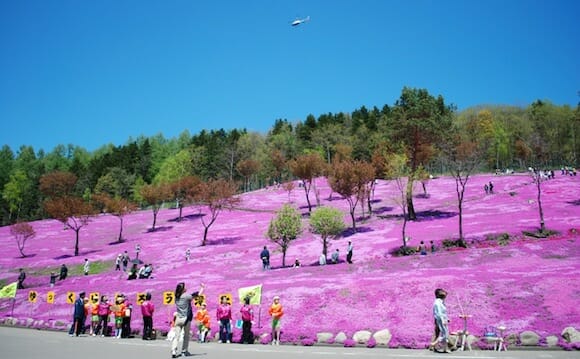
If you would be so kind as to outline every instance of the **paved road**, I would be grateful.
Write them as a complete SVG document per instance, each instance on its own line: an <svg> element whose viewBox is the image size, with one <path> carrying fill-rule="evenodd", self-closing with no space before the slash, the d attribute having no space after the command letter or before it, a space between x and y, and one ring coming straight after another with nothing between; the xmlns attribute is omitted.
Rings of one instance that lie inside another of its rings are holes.
<svg viewBox="0 0 580 359"><path fill-rule="evenodd" d="M169 342L163 340L151 341L143 341L139 339L123 339L92 337L70 337L64 333L15 328L0 327L0 357L5 358L34 359L38 358L73 359L137 358L142 359L170 358ZM549 359L580 358L579 352L551 351L517 351L499 352L487 351L457 352L450 354L438 354L423 350L403 350L331 347L280 346L225 344L210 343L204 344L191 343L190 350L193 354L192 358L215 359L235 358L240 359L316 359L337 358L348 359L352 358L373 359L416 358L440 358L445 357L491 359L497 358L510 359L534 358L541 359Z"/></svg>

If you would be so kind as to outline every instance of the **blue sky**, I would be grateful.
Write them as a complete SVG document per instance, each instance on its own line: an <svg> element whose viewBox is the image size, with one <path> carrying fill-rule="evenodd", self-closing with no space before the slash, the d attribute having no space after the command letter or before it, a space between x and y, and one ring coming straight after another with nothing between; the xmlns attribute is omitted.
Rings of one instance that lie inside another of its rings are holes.
<svg viewBox="0 0 580 359"><path fill-rule="evenodd" d="M461 109L480 104L526 105L537 99L548 99L557 104L577 105L580 86L580 1L517 0L455 1L436 0L286 1L199 1L101 0L97 1L59 0L0 0L0 144L8 144L15 152L22 144L49 151L57 144L74 144L93 150L107 143L123 144L131 137L161 133L172 138L187 128L193 135L202 129L237 128L266 132L278 117L295 121L329 112L349 112L363 105L369 107L395 103L403 86L425 88ZM292 19L311 16L311 22L291 28Z"/></svg>

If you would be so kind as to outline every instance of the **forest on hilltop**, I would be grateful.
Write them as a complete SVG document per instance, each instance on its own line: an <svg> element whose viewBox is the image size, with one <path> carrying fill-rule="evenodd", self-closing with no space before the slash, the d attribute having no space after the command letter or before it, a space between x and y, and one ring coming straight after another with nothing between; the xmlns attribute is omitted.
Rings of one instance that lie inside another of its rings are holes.
<svg viewBox="0 0 580 359"><path fill-rule="evenodd" d="M95 195L104 194L108 199L135 204L135 208L156 205L157 200L178 203L189 196L185 190L184 179L191 187L220 180L233 184L238 192L253 190L276 183L322 175L336 178L339 164L347 162L353 166L367 164L373 167L371 178L392 178L403 175L418 181L426 174L449 173L458 157L473 157L474 171L519 170L529 167L558 168L565 166L578 167L580 151L580 106L556 105L540 99L526 107L491 105L474 107L459 112L440 95L434 96L424 89L404 88L399 99L391 105L369 109L363 106L349 113L326 113L318 116L308 115L305 120L292 123L285 119L277 119L266 134L250 132L243 128L227 130L203 130L193 135L185 129L177 138L165 138L162 133L149 137L130 138L123 146L105 145L91 153L78 145L58 145L49 153L25 144L15 151L5 144L0 150L0 225L51 217L46 204L54 194L55 188L42 189L42 179L53 173L68 174L71 182L66 194L87 202L96 202ZM397 158L393 154L403 155L404 171L389 171L389 162ZM159 192L162 185L166 186L160 199L147 198L147 188ZM195 200L207 203L210 199L197 196Z"/></svg>

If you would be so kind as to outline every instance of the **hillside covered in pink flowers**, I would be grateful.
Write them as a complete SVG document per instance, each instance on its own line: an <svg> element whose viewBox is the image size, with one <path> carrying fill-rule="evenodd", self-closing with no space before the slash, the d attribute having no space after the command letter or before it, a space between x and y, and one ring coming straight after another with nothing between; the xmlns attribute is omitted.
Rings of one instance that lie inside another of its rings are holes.
<svg viewBox="0 0 580 359"><path fill-rule="evenodd" d="M379 180L375 191L372 217L359 218L356 234L348 230L339 238L331 241L330 251L340 248L341 264L318 266L318 258L322 250L321 240L309 232L305 192L297 186L290 194L282 188L270 188L241 195L239 208L221 213L209 232L207 246L200 246L203 230L199 217L208 213L205 208L187 207L182 222L176 221L178 209L161 209L156 230L151 233L152 213L149 209L125 216L124 243L116 244L120 220L107 214L96 217L80 232L80 256L73 257L74 233L54 219L30 223L38 234L26 244L27 258L21 258L8 227L0 228L0 278L5 284L16 280L20 266L30 273L66 264L71 268L82 264L84 258L110 263L110 268L99 274L71 276L51 289L56 293L55 304L46 304L46 294L49 290L49 276L28 274L24 290L18 291L13 309L11 300L0 299L0 317L17 317L21 324L44 328L64 328L71 320L72 306L65 303L66 291L108 294L125 293L134 304L136 293L151 291L156 307L153 326L166 331L173 306L162 305L162 292L173 290L179 281L185 281L190 291L205 282L210 314L214 316L219 294L230 293L237 297L237 288L263 284L261 314L253 328L257 335L269 332L267 310L273 296L280 295L285 312L281 342L303 343L316 340L316 333L345 333L348 338L360 330L377 331L388 328L392 335L389 347L424 348L431 336L433 324L431 310L434 288L443 287L448 291L447 305L451 320L451 331L462 327L458 314L472 314L468 324L471 333L480 337L487 326L505 326L507 335L530 330L544 338L559 335L566 326L580 329L580 236L580 177L564 177L558 172L555 179L544 182L542 197L546 227L561 234L544 239L523 236L521 231L535 231L539 226L536 188L528 174L474 176L468 183L464 208L464 231L469 245L467 249L444 249L441 241L458 237L457 202L453 178L445 177L432 179L427 185L428 196L417 195L414 201L419 220L407 223L407 233L413 246L433 240L438 250L425 256L394 257L391 252L401 246L401 210L395 200L398 194L394 183ZM282 253L265 235L269 222L281 206L289 202L303 212L304 233L290 245L287 255L287 266L297 258L303 263L300 268L281 268ZM141 246L140 259L154 266L153 278L128 281L126 275L114 270L114 259L126 249L133 258L136 244ZM325 178L317 181L321 205L339 208L344 212L346 227L350 224L347 201L331 193ZM264 272L258 255L265 244L270 249L272 269ZM354 245L353 264L345 263L344 257L349 239ZM36 290L40 297L36 303L27 302L28 290ZM482 186L490 181L494 182L494 194L486 195ZM511 238L505 243L489 238L507 232ZM141 328L141 314L133 316L132 328ZM240 306L236 297L233 311L238 319ZM191 248L191 261L185 262L185 250ZM419 184L414 193L423 194ZM212 329L218 328L214 319Z"/></svg>

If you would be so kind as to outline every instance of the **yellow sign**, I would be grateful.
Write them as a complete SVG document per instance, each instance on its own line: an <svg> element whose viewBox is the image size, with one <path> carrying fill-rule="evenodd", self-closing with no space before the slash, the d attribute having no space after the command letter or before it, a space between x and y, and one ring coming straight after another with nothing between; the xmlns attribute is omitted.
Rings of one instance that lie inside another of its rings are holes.
<svg viewBox="0 0 580 359"><path fill-rule="evenodd" d="M38 295L36 291L30 290L28 296L28 301L32 303L35 303L37 299Z"/></svg>
<svg viewBox="0 0 580 359"><path fill-rule="evenodd" d="M168 291L167 291L163 293L163 304L165 305L169 305L174 304L175 300L174 292Z"/></svg>
<svg viewBox="0 0 580 359"><path fill-rule="evenodd" d="M55 295L56 294L52 291L48 291L50 292L47 292L47 296L46 299L47 303L52 304L54 303Z"/></svg>
<svg viewBox="0 0 580 359"><path fill-rule="evenodd" d="M196 307L200 307L203 302L204 304L206 297L205 299L205 295L200 295L194 298L194 303Z"/></svg>
<svg viewBox="0 0 580 359"><path fill-rule="evenodd" d="M136 302L138 305L142 305L142 304L146 299L146 293L137 293L136 296Z"/></svg>
<svg viewBox="0 0 580 359"><path fill-rule="evenodd" d="M68 293L67 291L66 302L69 304L74 304L76 297L76 296L75 292L69 291Z"/></svg>
<svg viewBox="0 0 580 359"><path fill-rule="evenodd" d="M232 305L232 294L230 293L226 293L224 294L220 294L218 297L218 303L220 303L221 305L222 297L226 297L227 299L227 304Z"/></svg>
<svg viewBox="0 0 580 359"><path fill-rule="evenodd" d="M122 293L115 293L115 305L118 301L118 298L122 297Z"/></svg>
<svg viewBox="0 0 580 359"><path fill-rule="evenodd" d="M91 302L94 303L98 303L100 298L100 293L98 292L91 292L89 296Z"/></svg>

